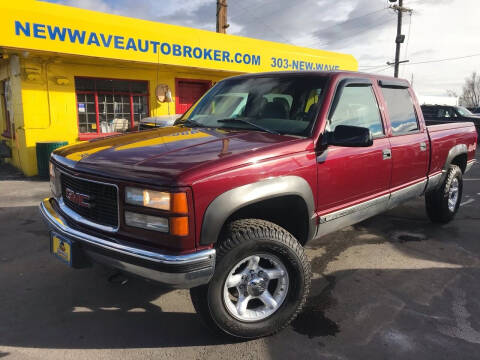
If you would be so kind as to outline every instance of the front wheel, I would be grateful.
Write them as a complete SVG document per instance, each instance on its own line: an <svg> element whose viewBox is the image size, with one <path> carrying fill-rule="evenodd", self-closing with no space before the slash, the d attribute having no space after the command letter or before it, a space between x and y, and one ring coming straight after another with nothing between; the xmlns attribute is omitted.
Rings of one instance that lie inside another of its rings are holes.
<svg viewBox="0 0 480 360"><path fill-rule="evenodd" d="M278 225L260 219L242 219L230 223L225 237L218 246L216 271L210 283L203 286L191 289L191 297L195 308L209 326L229 335L242 338L255 338L270 335L284 328L295 318L302 308L309 292L311 275L310 266L302 247L292 235Z"/></svg>

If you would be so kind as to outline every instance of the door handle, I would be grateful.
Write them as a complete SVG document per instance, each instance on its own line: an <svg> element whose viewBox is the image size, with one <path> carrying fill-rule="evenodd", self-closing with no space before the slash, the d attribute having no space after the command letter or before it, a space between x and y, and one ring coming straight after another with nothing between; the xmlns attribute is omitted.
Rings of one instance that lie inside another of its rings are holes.
<svg viewBox="0 0 480 360"><path fill-rule="evenodd" d="M420 145L420 150L422 151L426 151L427 147L426 143L425 142L421 142Z"/></svg>
<svg viewBox="0 0 480 360"><path fill-rule="evenodd" d="M384 160L393 158L392 157L391 150L389 149L384 149L383 151L382 149L383 159Z"/></svg>

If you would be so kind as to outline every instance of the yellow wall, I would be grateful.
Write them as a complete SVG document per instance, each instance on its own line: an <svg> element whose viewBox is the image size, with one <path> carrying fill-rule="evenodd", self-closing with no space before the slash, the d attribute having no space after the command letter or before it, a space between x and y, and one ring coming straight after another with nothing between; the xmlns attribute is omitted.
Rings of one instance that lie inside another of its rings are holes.
<svg viewBox="0 0 480 360"><path fill-rule="evenodd" d="M158 76L158 83L166 83L171 89L173 98L175 98L175 78L186 78L216 81L233 74L228 73L168 66L156 66L105 60L93 62L80 58L30 56L21 60L21 96L13 96L23 102L23 117L16 116L15 127L18 138L21 142L21 160L14 159L13 163L23 171L28 177L37 174L35 145L38 141L67 141L71 144L79 141L77 119L74 76L81 76L124 79L145 80L149 82L149 116L175 115L175 102L169 103L159 103L155 97L155 90ZM66 78L68 83L60 85L56 82L58 78Z"/></svg>

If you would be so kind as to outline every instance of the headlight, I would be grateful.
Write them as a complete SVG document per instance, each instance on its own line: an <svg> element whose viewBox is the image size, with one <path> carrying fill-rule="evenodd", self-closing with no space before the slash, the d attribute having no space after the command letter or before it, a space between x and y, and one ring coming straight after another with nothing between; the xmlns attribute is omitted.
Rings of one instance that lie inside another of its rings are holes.
<svg viewBox="0 0 480 360"><path fill-rule="evenodd" d="M125 203L131 205L141 206L169 211L168 217L164 217L142 214L130 211L125 211L125 225L163 232L168 232L172 235L179 236L189 236L189 220L188 213L187 194L184 192L171 193L131 187L125 187Z"/></svg>
<svg viewBox="0 0 480 360"><path fill-rule="evenodd" d="M125 190L125 203L132 205L143 206L163 210L170 211L179 214L184 214L188 213L187 198L186 193L171 193L138 188L126 187Z"/></svg>
<svg viewBox="0 0 480 360"><path fill-rule="evenodd" d="M125 214L125 221L126 225L136 227L142 228L150 230L165 232L169 232L169 222L167 218L154 216L126 211Z"/></svg>
<svg viewBox="0 0 480 360"><path fill-rule="evenodd" d="M51 191L54 197L57 198L61 196L60 175L59 173L52 162L49 163L50 184Z"/></svg>
<svg viewBox="0 0 480 360"><path fill-rule="evenodd" d="M129 187L126 187L125 192L125 202L128 204L149 207L164 210L170 210L171 204L171 198L170 193Z"/></svg>

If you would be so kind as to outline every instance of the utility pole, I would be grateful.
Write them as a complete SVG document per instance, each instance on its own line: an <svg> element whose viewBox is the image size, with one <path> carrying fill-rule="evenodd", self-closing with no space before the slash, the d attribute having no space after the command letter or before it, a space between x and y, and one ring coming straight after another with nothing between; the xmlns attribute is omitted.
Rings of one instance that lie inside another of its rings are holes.
<svg viewBox="0 0 480 360"><path fill-rule="evenodd" d="M400 48L405 39L405 35L402 35L402 20L403 12L411 12L414 10L407 8L403 7L403 0L398 0L398 5L392 5L391 8L397 11L397 33L395 41L396 45L395 61L394 64L395 68L394 73L394 77L398 77L399 71L399 64L406 61L400 61ZM396 2L396 0L388 0L391 2Z"/></svg>
<svg viewBox="0 0 480 360"><path fill-rule="evenodd" d="M229 24L227 24L227 0L217 0L216 22L216 32L225 34L226 30L229 26Z"/></svg>

